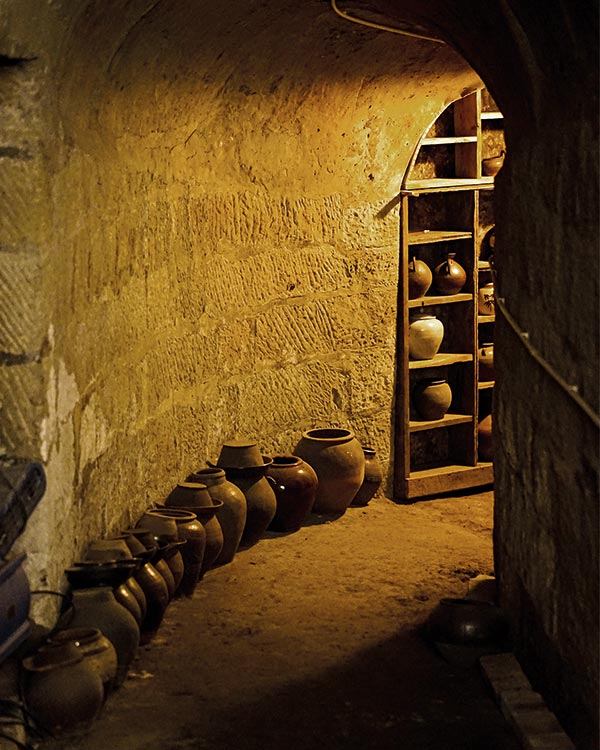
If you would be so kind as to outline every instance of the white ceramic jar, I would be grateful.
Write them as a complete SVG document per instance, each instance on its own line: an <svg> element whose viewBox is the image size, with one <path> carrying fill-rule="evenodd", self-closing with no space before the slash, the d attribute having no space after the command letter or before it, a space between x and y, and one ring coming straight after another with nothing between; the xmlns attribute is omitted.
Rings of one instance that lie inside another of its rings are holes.
<svg viewBox="0 0 600 750"><path fill-rule="evenodd" d="M409 358L415 360L423 360L432 359L437 353L440 347L444 333L444 327L441 321L436 318L433 314L422 312L417 312L411 316L409 324Z"/></svg>

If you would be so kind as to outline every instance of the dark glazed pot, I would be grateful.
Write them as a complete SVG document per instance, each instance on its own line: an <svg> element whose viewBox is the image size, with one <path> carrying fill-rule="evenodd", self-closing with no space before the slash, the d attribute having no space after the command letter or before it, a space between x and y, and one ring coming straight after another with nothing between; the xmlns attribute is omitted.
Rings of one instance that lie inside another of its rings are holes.
<svg viewBox="0 0 600 750"><path fill-rule="evenodd" d="M503 611L494 604L487 601L456 598L443 598L429 615L426 625L428 635L433 642L457 645L501 647L508 636L508 621Z"/></svg>
<svg viewBox="0 0 600 750"><path fill-rule="evenodd" d="M494 347L492 343L484 343L478 351L479 379L481 381L491 381L495 380L494 359Z"/></svg>
<svg viewBox="0 0 600 750"><path fill-rule="evenodd" d="M223 503L218 515L218 521L221 527L224 540L221 552L215 561L214 566L226 564L232 561L239 547L247 516L247 505L245 496L239 488L227 479L224 469L214 467L202 469L189 477L188 481L197 481L206 487L212 501L219 501ZM209 501L202 505L211 505Z"/></svg>
<svg viewBox="0 0 600 750"><path fill-rule="evenodd" d="M318 478L318 487L313 512L328 515L341 515L351 503L363 482L365 467L365 457L359 442L350 430L341 428L320 428L304 432L293 453L308 463L314 470Z"/></svg>
<svg viewBox="0 0 600 750"><path fill-rule="evenodd" d="M140 629L133 615L115 599L112 589L105 587L79 589L72 592L73 615L66 620L68 628L98 628L110 640L116 651L118 663L116 679L116 684L120 685L125 679L129 665L136 655L140 639Z"/></svg>
<svg viewBox="0 0 600 750"><path fill-rule="evenodd" d="M183 566L183 574L176 592L191 597L199 580L201 568L206 546L206 533L204 527L195 513L181 508L164 508L161 512L176 519L179 541L186 542L181 549L181 555Z"/></svg>
<svg viewBox="0 0 600 750"><path fill-rule="evenodd" d="M467 276L465 270L455 259L456 253L448 253L445 261L436 267L433 273L434 285L439 293L445 295L458 294L465 284Z"/></svg>
<svg viewBox="0 0 600 750"><path fill-rule="evenodd" d="M365 458L365 472L363 482L357 493L350 504L353 506L366 506L373 497L381 485L383 480L383 476L382 469L375 450L364 446L363 451Z"/></svg>
<svg viewBox="0 0 600 750"><path fill-rule="evenodd" d="M88 728L100 711L104 698L104 690L101 677L84 656L73 642L41 647L34 655L23 660L25 705L40 728L58 735Z"/></svg>
<svg viewBox="0 0 600 750"><path fill-rule="evenodd" d="M167 584L164 578L152 563L146 561L134 575L135 579L144 593L147 605L146 614L142 622L141 631L141 644L148 643L155 635L161 623L170 599Z"/></svg>
<svg viewBox="0 0 600 750"><path fill-rule="evenodd" d="M408 266L408 295L409 299L415 299L424 296L430 287L432 282L432 272L428 265L423 261L413 257Z"/></svg>
<svg viewBox="0 0 600 750"><path fill-rule="evenodd" d="M197 482L189 479L187 481L178 483L166 498L164 505L173 508L182 507L186 508L199 507L206 507L211 505L211 497L205 483L199 478ZM191 475L195 477L198 475Z"/></svg>
<svg viewBox="0 0 600 750"><path fill-rule="evenodd" d="M275 494L277 507L275 515L268 529L279 532L292 532L298 530L312 509L315 501L318 484L317 476L311 466L297 456L273 456L273 461L266 474L274 480L273 489Z"/></svg>
<svg viewBox="0 0 600 750"><path fill-rule="evenodd" d="M110 640L97 628L71 628L54 632L48 642L52 644L61 644L70 643L75 644L94 671L98 673L104 686L105 694L114 686L117 672L117 654Z"/></svg>
<svg viewBox="0 0 600 750"><path fill-rule="evenodd" d="M451 405L452 397L452 393L449 385L445 379L423 379L416 384L413 393L413 403L421 419L426 420L439 420L445 415Z"/></svg>
<svg viewBox="0 0 600 750"><path fill-rule="evenodd" d="M199 575L199 580L201 580L207 571L212 568L222 549L224 539L222 530L217 517L224 504L220 501L213 501L211 498L211 505L205 507L179 508L181 510L185 510L194 514L202 525L204 529L206 540L202 562Z"/></svg>

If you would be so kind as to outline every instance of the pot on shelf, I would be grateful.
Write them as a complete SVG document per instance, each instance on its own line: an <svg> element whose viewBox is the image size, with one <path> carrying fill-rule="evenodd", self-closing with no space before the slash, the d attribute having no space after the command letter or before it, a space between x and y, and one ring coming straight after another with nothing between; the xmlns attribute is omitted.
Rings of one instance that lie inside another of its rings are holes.
<svg viewBox="0 0 600 750"><path fill-rule="evenodd" d="M450 387L446 380L433 378L419 380L413 390L413 403L420 417L424 420L437 420L442 419L450 407L452 399L452 392Z"/></svg>
<svg viewBox="0 0 600 750"><path fill-rule="evenodd" d="M342 428L318 428L305 431L293 451L294 455L300 457L314 469L318 479L317 492L312 512L328 515L342 515L354 498L363 482L365 469L365 458L361 445L351 430Z"/></svg>
<svg viewBox="0 0 600 750"><path fill-rule="evenodd" d="M447 295L457 294L464 287L467 277L465 269L456 260L456 253L447 253L446 259L434 269L433 276L433 282L436 289L440 294Z"/></svg>
<svg viewBox="0 0 600 750"><path fill-rule="evenodd" d="M484 176L495 176L499 172L503 165L506 153L506 150L501 150L500 154L489 157L482 160L482 172Z"/></svg>
<svg viewBox="0 0 600 750"><path fill-rule="evenodd" d="M430 268L425 262L413 256L408 265L408 295L409 299L416 299L425 295L431 285L433 276Z"/></svg>
<svg viewBox="0 0 600 750"><path fill-rule="evenodd" d="M492 415L490 414L479 422L477 427L478 447L478 454L479 460L486 461L493 461L493 432Z"/></svg>
<svg viewBox="0 0 600 750"><path fill-rule="evenodd" d="M489 282L478 288L478 312L482 315L491 315L495 313L495 299L494 286L493 282Z"/></svg>
<svg viewBox="0 0 600 750"><path fill-rule="evenodd" d="M494 348L492 343L484 343L478 351L479 379L481 381L492 381L495 379L494 360Z"/></svg>
<svg viewBox="0 0 600 750"><path fill-rule="evenodd" d="M410 318L409 327L409 358L415 360L423 360L432 359L438 353L444 334L444 327L442 322L436 318L433 314L420 311L412 314Z"/></svg>

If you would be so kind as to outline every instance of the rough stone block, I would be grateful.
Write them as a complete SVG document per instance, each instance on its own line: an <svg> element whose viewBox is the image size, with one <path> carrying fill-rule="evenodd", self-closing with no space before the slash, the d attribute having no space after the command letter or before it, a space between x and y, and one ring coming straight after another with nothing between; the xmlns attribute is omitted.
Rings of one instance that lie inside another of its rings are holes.
<svg viewBox="0 0 600 750"><path fill-rule="evenodd" d="M503 691L509 690L522 689L531 690L531 686L520 665L513 653L503 653L501 654L483 656L480 660L480 665L485 679L498 699Z"/></svg>
<svg viewBox="0 0 600 750"><path fill-rule="evenodd" d="M33 357L40 350L43 334L39 311L40 259L36 252L0 253L0 353Z"/></svg>
<svg viewBox="0 0 600 750"><path fill-rule="evenodd" d="M576 750L575 746L566 734L562 732L553 732L551 733L535 734L523 738L525 746L527 750Z"/></svg>

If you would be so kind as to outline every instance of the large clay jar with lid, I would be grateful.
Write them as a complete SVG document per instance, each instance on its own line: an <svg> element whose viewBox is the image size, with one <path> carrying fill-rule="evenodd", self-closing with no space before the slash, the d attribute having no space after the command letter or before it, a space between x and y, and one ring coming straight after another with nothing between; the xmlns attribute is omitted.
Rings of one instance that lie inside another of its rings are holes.
<svg viewBox="0 0 600 750"><path fill-rule="evenodd" d="M98 715L104 701L104 690L101 677L84 656L74 642L43 646L35 653L22 661L24 672L24 699L27 710L39 727L56 735L65 735L87 729Z"/></svg>
<svg viewBox="0 0 600 750"><path fill-rule="evenodd" d="M230 563L233 559L239 547L247 516L247 505L245 496L240 489L226 478L225 470L217 467L208 467L200 470L187 478L191 482L198 482L204 485L213 501L221 501L223 505L218 514L218 522L221 527L224 540L221 552L213 564L217 566ZM211 504L203 502L205 506Z"/></svg>
<svg viewBox="0 0 600 750"><path fill-rule="evenodd" d="M183 563L183 574L176 592L191 597L199 580L206 544L206 533L204 527L194 512L180 508L165 508L160 511L166 515L173 517L176 521L179 539L186 542L181 549L181 555Z"/></svg>
<svg viewBox="0 0 600 750"><path fill-rule="evenodd" d="M49 638L49 644L60 644L71 643L75 645L86 659L92 668L100 677L104 686L105 694L115 685L117 669L117 656L115 648L107 637L98 628L67 628L53 633Z"/></svg>
<svg viewBox="0 0 600 750"><path fill-rule="evenodd" d="M342 428L318 428L305 431L292 452L308 463L314 470L318 478L318 485L313 512L326 515L340 515L344 513L358 491L364 479L365 457L361 446L351 430Z"/></svg>
<svg viewBox="0 0 600 750"><path fill-rule="evenodd" d="M273 489L275 493L277 506L275 515L269 526L270 530L281 532L292 532L298 530L312 509L315 501L318 484L318 478L313 468L299 457L291 455L274 456L267 474L274 480Z"/></svg>
<svg viewBox="0 0 600 750"><path fill-rule="evenodd" d="M383 474L381 466L375 450L369 447L363 447L363 451L365 458L365 472L363 482L357 493L350 504L354 506L366 507L381 485L383 480Z"/></svg>
<svg viewBox="0 0 600 750"><path fill-rule="evenodd" d="M447 295L457 294L462 289L466 282L467 275L465 269L457 262L455 253L448 253L446 259L434 269L433 276L433 282L436 289L440 294Z"/></svg>
<svg viewBox="0 0 600 750"><path fill-rule="evenodd" d="M72 614L66 617L66 626L70 628L98 628L110 641L116 650L118 663L115 682L118 686L124 681L130 664L136 656L140 638L140 630L136 621L132 614L115 599L112 589L107 587L72 590Z"/></svg>
<svg viewBox="0 0 600 750"><path fill-rule="evenodd" d="M424 296L430 287L432 282L432 272L428 265L423 261L413 256L408 265L408 295L409 299L415 299Z"/></svg>
<svg viewBox="0 0 600 750"><path fill-rule="evenodd" d="M451 389L446 380L438 378L439 379L424 379L419 381L415 386L413 392L413 402L420 418L424 420L435 420L442 419L450 407L452 399L452 394Z"/></svg>
<svg viewBox="0 0 600 750"><path fill-rule="evenodd" d="M409 357L413 360L422 360L433 359L438 352L443 339L444 331L443 323L432 314L421 311L411 314L409 325Z"/></svg>

